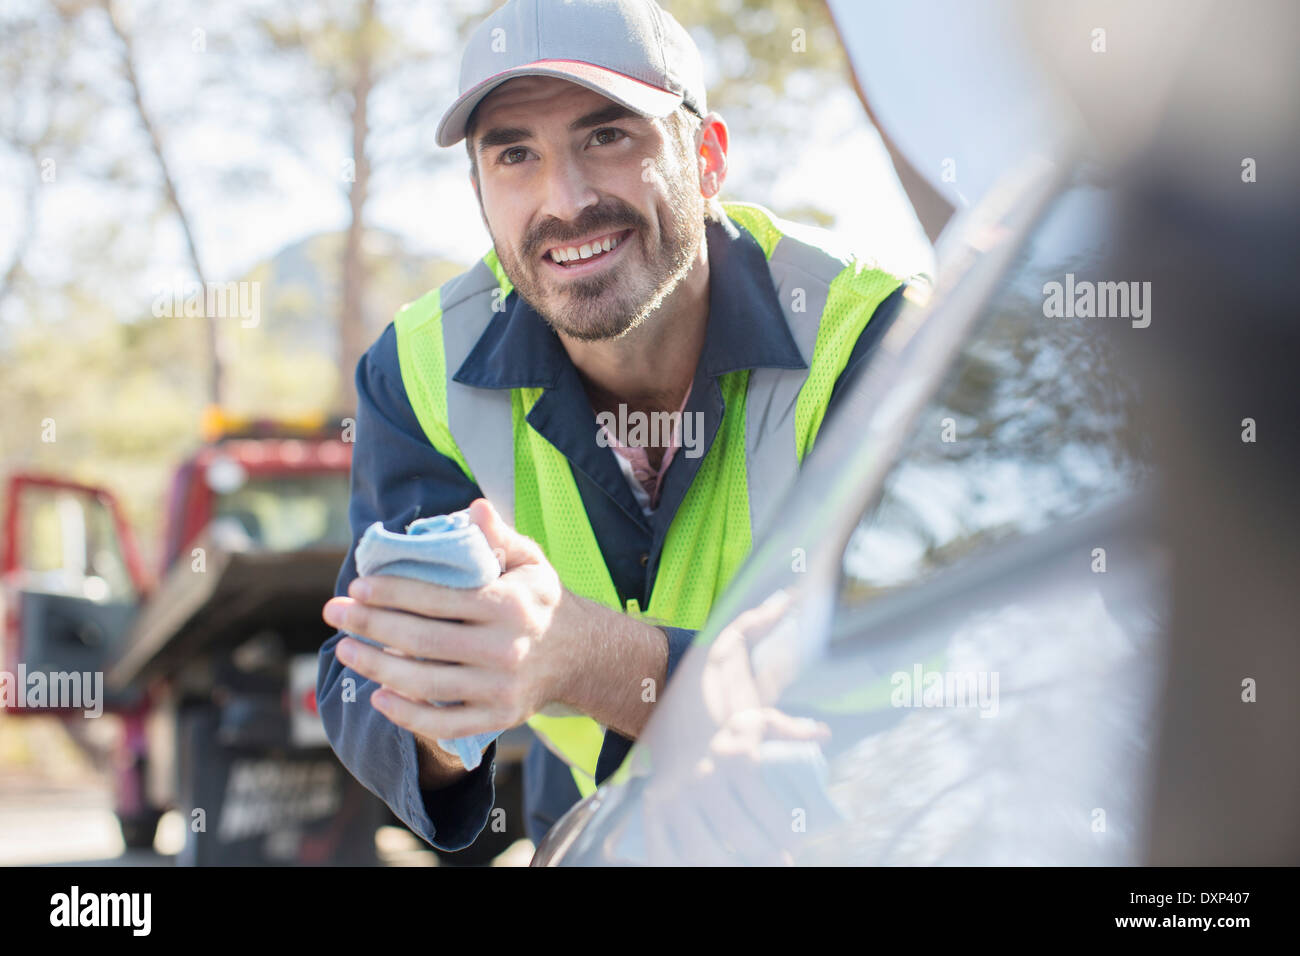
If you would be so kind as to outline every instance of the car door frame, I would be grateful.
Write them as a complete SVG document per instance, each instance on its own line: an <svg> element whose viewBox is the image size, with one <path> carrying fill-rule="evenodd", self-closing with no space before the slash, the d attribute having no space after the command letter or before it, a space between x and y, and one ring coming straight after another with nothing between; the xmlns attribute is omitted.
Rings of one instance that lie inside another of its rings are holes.
<svg viewBox="0 0 1300 956"><path fill-rule="evenodd" d="M28 490L61 491L86 497L105 508L112 521L114 539L134 593L132 601L117 602L138 609L149 591L150 583L129 524L116 497L104 487L87 484L56 476L21 471L10 476L6 484L3 553L0 557L0 594L3 598L4 614L4 630L0 656L7 667L26 662L27 649L23 645L22 615L26 594L33 593L23 586L25 569L20 530L24 499ZM78 611L84 601L86 628L102 630L102 622L96 621L98 605L88 598L80 598L75 595L52 595L63 602L66 616L80 618ZM97 670L106 671L111 662L109 646L120 647L130 624L120 627L121 633L105 635L105 659L100 661ZM115 699L114 709L134 701L134 695L127 694ZM21 705L12 708L15 715L31 712ZM46 708L43 713L57 712L57 708Z"/></svg>

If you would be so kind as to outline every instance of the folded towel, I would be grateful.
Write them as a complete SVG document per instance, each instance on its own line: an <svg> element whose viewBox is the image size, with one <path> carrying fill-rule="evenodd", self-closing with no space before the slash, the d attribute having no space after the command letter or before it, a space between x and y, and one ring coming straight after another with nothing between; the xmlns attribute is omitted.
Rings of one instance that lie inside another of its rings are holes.
<svg viewBox="0 0 1300 956"><path fill-rule="evenodd" d="M356 548L355 561L358 575L384 574L410 578L449 587L476 588L490 583L499 576L501 569L497 558L478 526L471 521L468 509L454 513L419 519L411 523L404 534L387 531L379 521L367 528ZM499 735L499 731L450 740L438 740L439 746L448 753L459 757L467 770L473 770L480 764L483 749ZM452 704L433 702L439 706L448 706ZM371 644L375 642L353 635Z"/></svg>

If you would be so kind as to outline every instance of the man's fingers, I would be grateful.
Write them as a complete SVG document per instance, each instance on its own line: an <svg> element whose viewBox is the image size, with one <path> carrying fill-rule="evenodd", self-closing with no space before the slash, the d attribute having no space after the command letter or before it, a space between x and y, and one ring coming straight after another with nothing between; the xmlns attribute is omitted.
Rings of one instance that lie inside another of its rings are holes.
<svg viewBox="0 0 1300 956"><path fill-rule="evenodd" d="M374 607L346 598L334 598L327 605L327 621L352 634L370 639L400 651L408 656L427 660L487 666L494 662L493 651L500 646L488 638L481 627L426 618L403 612ZM337 604L337 610L329 611L330 606Z"/></svg>
<svg viewBox="0 0 1300 956"><path fill-rule="evenodd" d="M831 733L829 726L819 721L809 718L796 717L771 707L762 709L763 729L763 739L774 739L825 741L830 739Z"/></svg>
<svg viewBox="0 0 1300 956"><path fill-rule="evenodd" d="M410 700L390 689L375 690L371 698L372 706L395 724L430 740L451 739L506 729L499 726L499 719L485 708L469 706L451 707L437 707L431 704Z"/></svg>
<svg viewBox="0 0 1300 956"><path fill-rule="evenodd" d="M351 669L365 677L384 685L413 700L442 701L452 702L461 701L479 702L497 700L501 695L498 678L481 668L435 663L387 653L359 642L345 639L347 646L336 649L336 653Z"/></svg>
<svg viewBox="0 0 1300 956"><path fill-rule="evenodd" d="M757 638L763 636L777 623L790 607L792 599L788 592L781 589L772 594L762 603L736 616L718 637L719 642L723 640L723 635L746 646L751 647Z"/></svg>
<svg viewBox="0 0 1300 956"><path fill-rule="evenodd" d="M483 621L491 617L491 603L486 601L479 588L453 588L399 576L378 574L355 578L349 586L349 596L370 606L404 611L430 618L455 621Z"/></svg>
<svg viewBox="0 0 1300 956"><path fill-rule="evenodd" d="M524 564L539 563L544 559L537 544L508 525L486 498L480 498L471 503L469 510L471 519L480 529L501 563L503 572Z"/></svg>
<svg viewBox="0 0 1300 956"><path fill-rule="evenodd" d="M773 624L788 610L792 602L792 596L785 590L777 590L767 597L761 604L738 615L732 625L747 633Z"/></svg>

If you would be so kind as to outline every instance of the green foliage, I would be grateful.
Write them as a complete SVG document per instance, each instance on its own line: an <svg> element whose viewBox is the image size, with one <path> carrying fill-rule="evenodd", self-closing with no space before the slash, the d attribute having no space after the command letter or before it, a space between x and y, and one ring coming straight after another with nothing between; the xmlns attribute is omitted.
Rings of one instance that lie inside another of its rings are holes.
<svg viewBox="0 0 1300 956"><path fill-rule="evenodd" d="M710 109L719 112L727 122L733 141L744 153L748 181L762 186L773 181L782 170L792 144L797 144L815 107L834 89L850 89L846 58L824 0L670 0L663 4L690 32L702 52Z"/></svg>

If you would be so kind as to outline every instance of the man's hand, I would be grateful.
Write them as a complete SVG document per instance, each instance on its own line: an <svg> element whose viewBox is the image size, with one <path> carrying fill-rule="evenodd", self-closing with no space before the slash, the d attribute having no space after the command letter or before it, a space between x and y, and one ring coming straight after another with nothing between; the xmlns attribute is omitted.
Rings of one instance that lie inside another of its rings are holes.
<svg viewBox="0 0 1300 956"><path fill-rule="evenodd" d="M471 505L471 515L504 566L502 577L480 589L459 589L388 575L373 575L353 580L347 597L332 598L324 607L324 618L329 624L386 645L384 651L345 637L335 650L341 661L384 687L372 696L372 703L395 722L432 741L500 730L521 723L551 700L563 672L564 640L551 628L563 591L556 573L534 542L510 530L484 499ZM432 701L463 702L461 707L436 708Z"/></svg>
<svg viewBox="0 0 1300 956"><path fill-rule="evenodd" d="M506 729L520 724L552 702L567 705L634 737L649 714L640 692L647 677L661 686L666 676L667 644L661 631L563 590L558 575L536 543L511 529L484 498L473 502L469 512L504 565L502 576L478 590L450 588L388 575L369 576L353 580L347 597L332 598L324 607L324 619L334 626L385 645L382 650L346 637L334 651L342 663L383 686L372 694L372 704L393 722L412 731L437 754L435 741ZM464 702L455 707L434 707L433 702Z"/></svg>
<svg viewBox="0 0 1300 956"><path fill-rule="evenodd" d="M657 769L647 780L640 815L624 817L623 828L640 827L645 862L654 865L783 865L791 862L802 835L791 827L792 811L800 807L821 817L827 804L813 770L820 759L819 744L829 738L829 728L817 721L793 717L764 702L751 665L752 647L776 627L790 608L789 596L780 591L761 606L742 613L716 636L710 645L686 656L665 699L674 703L641 742ZM788 805L791 793L802 795L796 806ZM610 843L618 844L622 832L614 834ZM785 786L774 791L773 782L785 782Z"/></svg>

